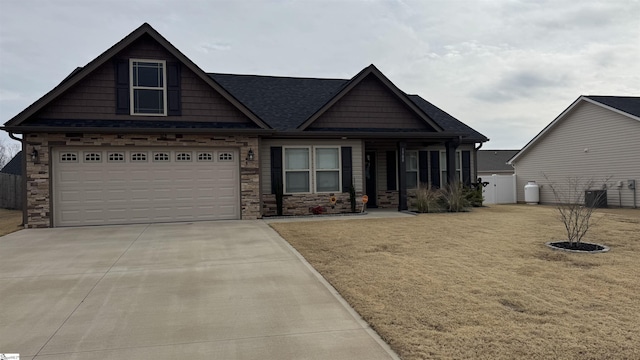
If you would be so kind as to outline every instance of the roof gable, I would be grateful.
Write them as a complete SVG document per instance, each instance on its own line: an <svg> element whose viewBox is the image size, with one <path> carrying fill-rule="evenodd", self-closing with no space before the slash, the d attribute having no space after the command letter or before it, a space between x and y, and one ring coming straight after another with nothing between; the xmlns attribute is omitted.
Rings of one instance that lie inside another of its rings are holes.
<svg viewBox="0 0 640 360"><path fill-rule="evenodd" d="M556 126L570 116L575 108L584 102L592 104L617 113L638 121L640 121L640 117L636 115L640 110L640 97L627 97L605 96L580 96L566 109L531 140L516 154L507 162L512 165L517 159L521 157L548 133L553 130Z"/></svg>
<svg viewBox="0 0 640 360"><path fill-rule="evenodd" d="M414 103L373 65L370 65L355 76L350 81L344 85L340 91L304 122L297 127L298 130L305 130L317 121L326 114L330 117L341 117L335 112L345 112L344 103L351 103L358 98L362 98L360 93L370 91L374 88L383 89L387 92L387 99L394 99L391 101L386 101L386 105L393 104L397 108L397 104L402 104L408 112L413 113L417 121L422 123L416 125L416 129L438 132L444 131L437 123L430 118ZM334 120L327 123L332 124L339 122ZM322 127L323 123L321 120L317 127ZM345 122L341 122L344 127L348 127ZM351 96L347 96L354 91L356 92ZM346 101L341 101L344 97ZM405 125L409 125L405 121ZM373 91L379 93L379 91Z"/></svg>
<svg viewBox="0 0 640 360"><path fill-rule="evenodd" d="M260 128L267 129L270 127L243 104L236 99L225 89L219 85L147 23L145 23L89 63L84 67L76 69L57 86L13 118L4 124L7 127L13 127L18 126L56 99L64 94L93 73L100 68L105 66L110 60L119 55L122 51L126 51L133 43L147 37L159 44L161 49L147 49L153 52L164 51L179 61L217 93L230 103Z"/></svg>
<svg viewBox="0 0 640 360"><path fill-rule="evenodd" d="M436 132L435 128L430 124L422 119L419 115L397 97L373 74L369 74L353 87L313 122L308 125L307 130L351 130L355 129L364 130L378 130L383 129L388 131L392 130L401 131L412 130Z"/></svg>

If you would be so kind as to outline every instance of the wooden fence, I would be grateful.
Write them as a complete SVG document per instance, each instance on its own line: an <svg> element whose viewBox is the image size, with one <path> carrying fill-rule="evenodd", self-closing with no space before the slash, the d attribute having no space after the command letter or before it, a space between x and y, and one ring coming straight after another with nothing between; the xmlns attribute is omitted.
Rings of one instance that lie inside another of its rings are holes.
<svg viewBox="0 0 640 360"><path fill-rule="evenodd" d="M0 173L0 208L11 209L22 209L22 177L18 175Z"/></svg>

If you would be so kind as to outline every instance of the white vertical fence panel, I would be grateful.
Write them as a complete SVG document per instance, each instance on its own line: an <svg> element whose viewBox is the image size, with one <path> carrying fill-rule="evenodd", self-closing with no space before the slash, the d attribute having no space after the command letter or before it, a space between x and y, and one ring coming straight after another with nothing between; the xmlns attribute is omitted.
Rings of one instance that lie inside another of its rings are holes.
<svg viewBox="0 0 640 360"><path fill-rule="evenodd" d="M492 176L485 179L489 184L483 188L483 195L484 199L483 204L513 204L517 202L516 193L516 175L499 175L493 174Z"/></svg>

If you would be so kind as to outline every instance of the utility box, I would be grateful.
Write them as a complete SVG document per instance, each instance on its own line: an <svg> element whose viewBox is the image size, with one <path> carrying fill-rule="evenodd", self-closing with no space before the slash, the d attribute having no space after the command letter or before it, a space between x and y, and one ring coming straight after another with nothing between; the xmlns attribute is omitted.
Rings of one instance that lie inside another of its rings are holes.
<svg viewBox="0 0 640 360"><path fill-rule="evenodd" d="M607 208L607 190L585 190L585 204L587 207L600 208Z"/></svg>

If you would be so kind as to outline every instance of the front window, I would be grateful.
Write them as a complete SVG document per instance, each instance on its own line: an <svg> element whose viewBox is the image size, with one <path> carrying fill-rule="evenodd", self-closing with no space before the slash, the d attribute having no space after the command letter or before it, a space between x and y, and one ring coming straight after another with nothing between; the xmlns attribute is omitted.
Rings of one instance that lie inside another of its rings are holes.
<svg viewBox="0 0 640 360"><path fill-rule="evenodd" d="M310 192L310 148L284 148L284 171L285 193L306 193Z"/></svg>
<svg viewBox="0 0 640 360"><path fill-rule="evenodd" d="M446 152L440 152L440 158L441 180L441 184L447 184L447 165ZM456 179L462 182L461 159L461 152L456 150L455 155L455 163Z"/></svg>
<svg viewBox="0 0 640 360"><path fill-rule="evenodd" d="M418 187L418 174L419 176L418 167L418 151L407 151L406 156L406 183L407 189L414 189Z"/></svg>
<svg viewBox="0 0 640 360"><path fill-rule="evenodd" d="M315 150L315 164L316 186L316 192L340 192L340 152L338 147L326 148L317 147Z"/></svg>
<svg viewBox="0 0 640 360"><path fill-rule="evenodd" d="M157 60L140 60L130 59L131 93L131 115L166 115L166 66L165 61Z"/></svg>

